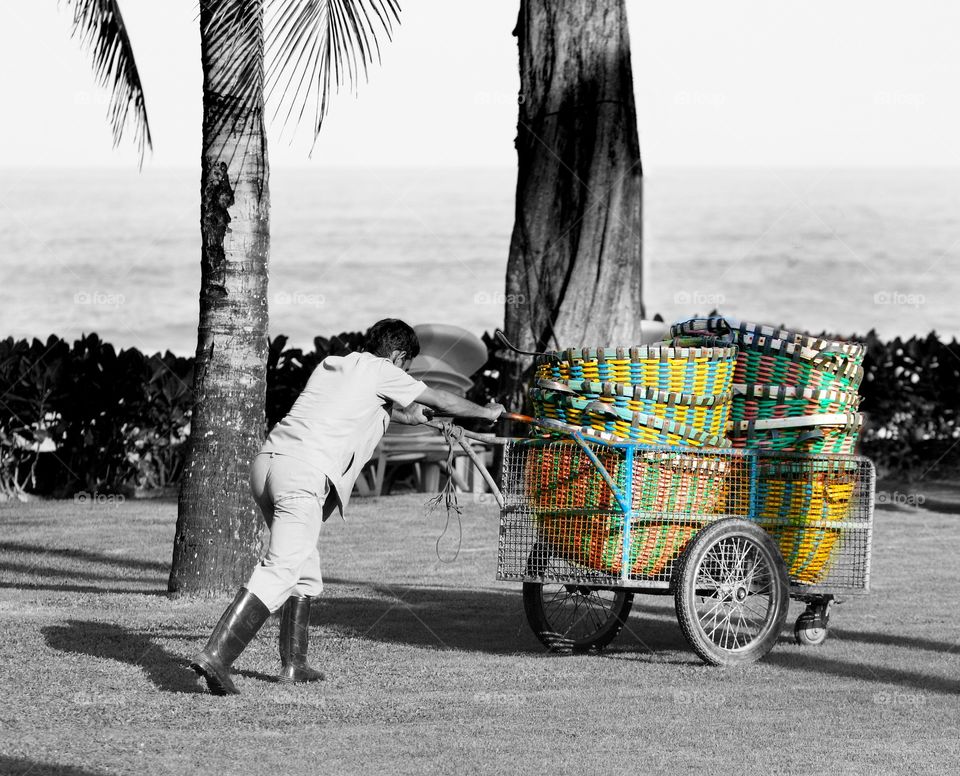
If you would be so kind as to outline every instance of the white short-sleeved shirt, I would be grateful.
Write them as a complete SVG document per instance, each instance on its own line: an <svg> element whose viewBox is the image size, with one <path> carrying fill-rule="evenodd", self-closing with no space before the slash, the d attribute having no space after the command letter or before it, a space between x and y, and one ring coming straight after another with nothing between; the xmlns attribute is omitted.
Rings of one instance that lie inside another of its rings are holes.
<svg viewBox="0 0 960 776"><path fill-rule="evenodd" d="M364 464L369 461L389 424L391 406L404 407L415 401L427 387L424 383L412 377L385 358L358 352L343 356L328 356L315 368L302 392L287 415L271 430L261 450L290 456L311 464L330 480L342 516L357 478Z"/></svg>

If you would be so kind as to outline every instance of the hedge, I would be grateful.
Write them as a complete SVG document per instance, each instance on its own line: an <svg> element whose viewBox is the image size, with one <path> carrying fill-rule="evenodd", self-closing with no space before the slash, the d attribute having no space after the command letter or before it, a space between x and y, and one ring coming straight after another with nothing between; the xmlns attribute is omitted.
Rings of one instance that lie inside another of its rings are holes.
<svg viewBox="0 0 960 776"><path fill-rule="evenodd" d="M168 353L147 355L136 349L118 350L92 333L71 344L52 335L45 342L8 339L0 341L0 497L28 493L64 498L82 490L91 493L140 493L174 487L183 468L191 413L193 359ZM860 450L874 460L881 475L906 479L955 475L960 461L960 349L955 339L947 344L934 335L882 342L873 331L859 339L867 343L862 409L868 416ZM269 344L266 413L271 425L287 412L317 364L328 355L341 355L359 348L363 334L351 331L328 338L316 337L311 352L286 347L287 338L279 335ZM476 375L472 398L481 403L497 396L502 362L496 343L489 334L483 334L490 360Z"/></svg>

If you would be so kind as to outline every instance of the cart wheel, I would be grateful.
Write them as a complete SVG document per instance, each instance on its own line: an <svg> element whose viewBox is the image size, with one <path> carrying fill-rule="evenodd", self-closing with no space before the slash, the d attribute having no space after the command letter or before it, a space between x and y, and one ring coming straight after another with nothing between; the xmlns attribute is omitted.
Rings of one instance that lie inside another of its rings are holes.
<svg viewBox="0 0 960 776"><path fill-rule="evenodd" d="M786 618L789 604L787 570L774 540L756 524L742 519L731 518L718 521L701 530L690 543L682 558L674 580L676 609L680 626L695 652L706 662L713 665L732 665L757 661L771 650L778 639Z"/></svg>
<svg viewBox="0 0 960 776"><path fill-rule="evenodd" d="M634 594L621 589L547 582L523 582L524 608L529 624L540 642L553 652L583 652L593 649L600 650L609 644L621 630L631 609ZM536 565L536 573L549 576L554 568L558 574L570 573L564 562L539 550L535 550L531 557L531 565Z"/></svg>
<svg viewBox="0 0 960 776"><path fill-rule="evenodd" d="M794 636L797 644L803 646L818 646L824 642L828 634L830 599L811 602L796 621L794 629Z"/></svg>

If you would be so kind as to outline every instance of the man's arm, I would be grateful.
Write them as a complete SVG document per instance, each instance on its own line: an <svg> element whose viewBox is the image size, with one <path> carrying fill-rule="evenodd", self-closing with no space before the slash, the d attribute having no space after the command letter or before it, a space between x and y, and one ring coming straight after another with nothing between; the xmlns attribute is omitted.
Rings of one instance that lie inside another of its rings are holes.
<svg viewBox="0 0 960 776"><path fill-rule="evenodd" d="M485 407L444 390L425 387L416 401L441 413L457 417L479 418L495 422L505 410L503 406L493 401Z"/></svg>

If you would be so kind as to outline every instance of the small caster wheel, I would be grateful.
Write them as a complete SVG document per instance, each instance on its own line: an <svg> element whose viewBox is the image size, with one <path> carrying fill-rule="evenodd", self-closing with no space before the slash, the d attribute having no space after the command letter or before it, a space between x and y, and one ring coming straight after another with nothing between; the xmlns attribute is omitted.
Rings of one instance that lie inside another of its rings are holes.
<svg viewBox="0 0 960 776"><path fill-rule="evenodd" d="M817 613L808 609L801 614L796 621L794 629L794 636L797 644L803 646L818 646L824 642L828 633L828 626L825 619L817 615Z"/></svg>

